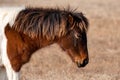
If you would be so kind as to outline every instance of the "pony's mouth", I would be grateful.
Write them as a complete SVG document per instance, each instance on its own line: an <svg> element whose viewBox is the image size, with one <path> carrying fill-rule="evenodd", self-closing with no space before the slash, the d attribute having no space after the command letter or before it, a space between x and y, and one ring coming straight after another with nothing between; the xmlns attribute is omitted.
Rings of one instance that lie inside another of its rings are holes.
<svg viewBox="0 0 120 80"><path fill-rule="evenodd" d="M79 68L84 67L88 64L89 60L87 59L85 59L82 63L78 62L76 62L76 63L78 67Z"/></svg>

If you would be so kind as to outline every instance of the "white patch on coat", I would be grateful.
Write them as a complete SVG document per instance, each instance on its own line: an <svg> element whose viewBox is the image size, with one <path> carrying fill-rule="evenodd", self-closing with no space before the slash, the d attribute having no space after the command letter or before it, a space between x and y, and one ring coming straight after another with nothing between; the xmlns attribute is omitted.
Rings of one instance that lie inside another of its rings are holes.
<svg viewBox="0 0 120 80"><path fill-rule="evenodd" d="M12 24L13 25L16 18L18 14L21 10L25 9L25 7L0 7L0 32L2 30L3 31L5 30L3 30L6 25L7 24L9 23L12 28ZM1 32L0 33L1 35Z"/></svg>
<svg viewBox="0 0 120 80"><path fill-rule="evenodd" d="M3 40L2 41L1 48L2 56L1 54L2 58L2 61L6 69L8 80L19 80L19 72L15 72L12 68L7 54L7 37L6 39L5 35L3 35Z"/></svg>
<svg viewBox="0 0 120 80"><path fill-rule="evenodd" d="M0 51L0 67L2 67L3 66L1 54L1 49ZM0 45L1 45L2 39L2 35L0 35ZM0 46L0 47L1 47L2 46Z"/></svg>
<svg viewBox="0 0 120 80"><path fill-rule="evenodd" d="M1 49L1 53L0 57L1 55L3 65L5 66L8 78L8 80L19 80L19 72L15 72L12 68L7 54L7 39L5 35L5 32L4 31L7 24L9 23L12 28L12 24L13 25L16 18L16 17L21 10L25 9L25 7L1 7L0 10L0 33L1 43L0 41L1 45L0 43Z"/></svg>

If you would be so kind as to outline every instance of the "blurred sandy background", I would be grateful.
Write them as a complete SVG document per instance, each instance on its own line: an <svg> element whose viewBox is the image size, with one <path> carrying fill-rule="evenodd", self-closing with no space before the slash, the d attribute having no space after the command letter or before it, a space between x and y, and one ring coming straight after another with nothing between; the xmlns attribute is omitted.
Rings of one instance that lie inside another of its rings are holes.
<svg viewBox="0 0 120 80"><path fill-rule="evenodd" d="M71 10L77 8L77 11L82 12L83 12L88 19L89 19L90 25L88 33L88 47L90 60L89 64L85 67L80 69L73 63L68 55L63 51L62 51L58 45L54 44L38 51L34 54L33 55L30 62L23 66L21 72L21 80L120 80L120 0L0 0L0 6L19 6L23 5L35 7L52 7L52 8L56 7L65 8L69 5L71 6ZM0 80L4 80L5 75L4 75L3 71L5 70L1 69L0 70Z"/></svg>

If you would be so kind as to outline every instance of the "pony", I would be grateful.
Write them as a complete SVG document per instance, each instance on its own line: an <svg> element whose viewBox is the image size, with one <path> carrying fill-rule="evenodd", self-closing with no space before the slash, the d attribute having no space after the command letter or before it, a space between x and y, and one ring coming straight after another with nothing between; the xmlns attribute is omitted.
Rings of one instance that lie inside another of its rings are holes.
<svg viewBox="0 0 120 80"><path fill-rule="evenodd" d="M82 67L84 67L89 61L87 45L87 34L89 23L88 24L88 19L80 12L72 11L63 9L40 8L20 7L15 7L7 8L4 7L0 8L0 35L2 40L1 43L1 55L2 63L6 69L8 80L19 80L20 73L19 73L22 66L29 61L32 54L37 50L44 47L54 43L56 43L65 51L66 51L71 58L74 63L76 63L79 68Z"/></svg>

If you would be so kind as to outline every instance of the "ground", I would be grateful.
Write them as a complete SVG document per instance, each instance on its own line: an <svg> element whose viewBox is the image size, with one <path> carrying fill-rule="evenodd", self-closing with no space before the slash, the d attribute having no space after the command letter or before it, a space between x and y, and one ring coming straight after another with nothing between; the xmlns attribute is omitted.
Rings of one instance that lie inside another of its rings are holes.
<svg viewBox="0 0 120 80"><path fill-rule="evenodd" d="M78 13L79 12L83 12L85 16L89 19L90 24L88 34L87 32L88 40L88 46L90 62L89 63L86 67L82 68L78 68L71 60L69 56L56 44L49 46L40 50L33 54L32 58L31 58L30 62L23 66L21 72L21 80L120 80L120 26L119 28L120 22L120 1L118 0L24 0L0 0L0 6L16 6L25 5L35 7L56 7L65 8L69 6L73 9L77 8ZM2 79L6 76L3 72L4 71L1 67L0 72L0 80L4 80L6 79Z"/></svg>

